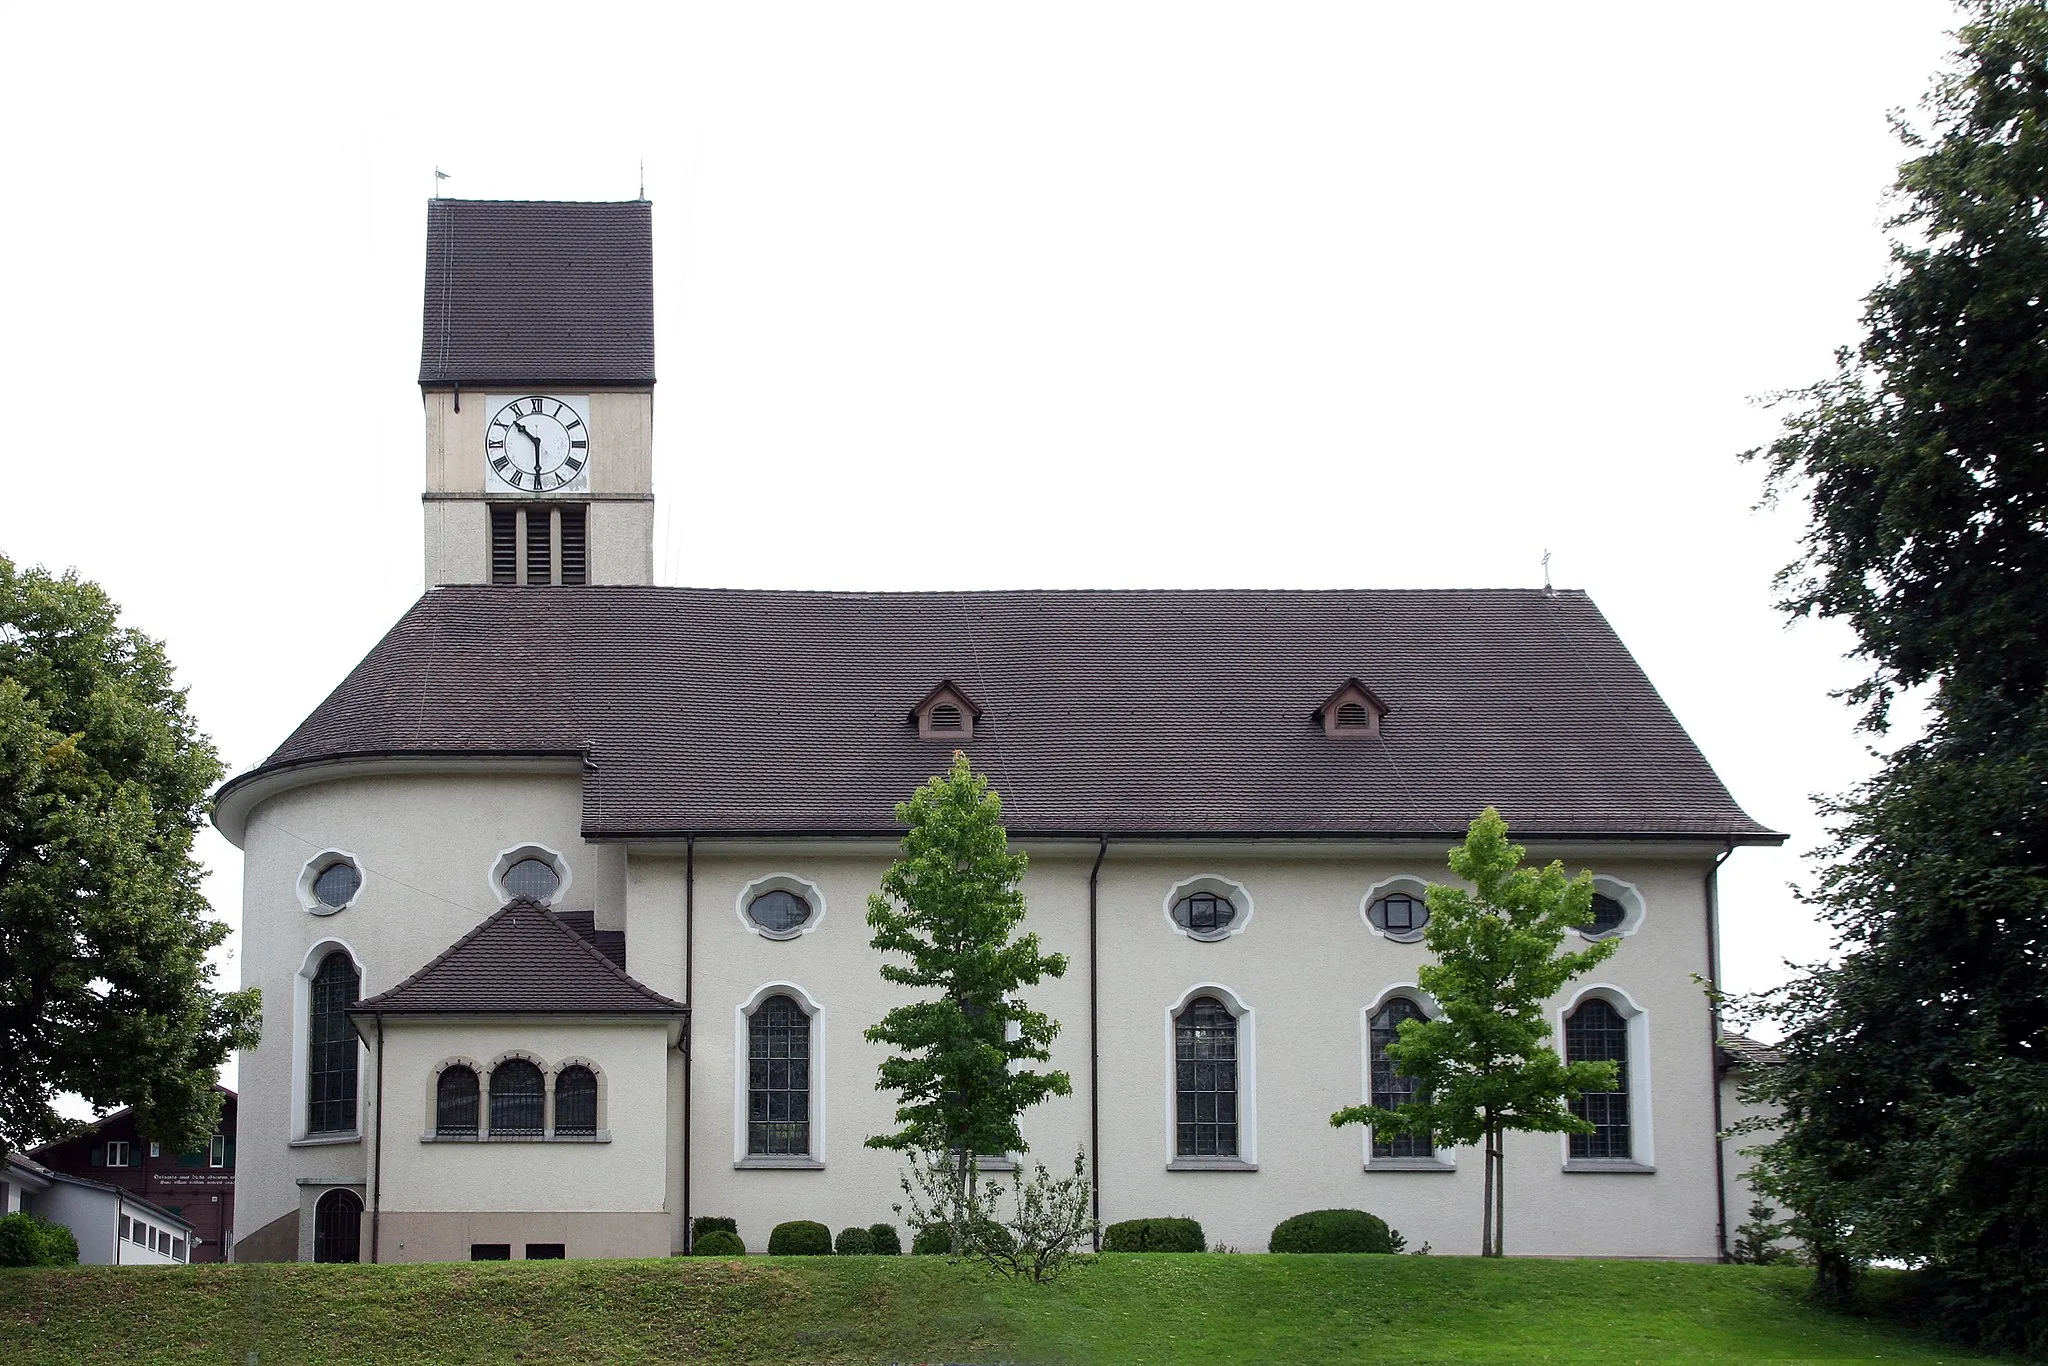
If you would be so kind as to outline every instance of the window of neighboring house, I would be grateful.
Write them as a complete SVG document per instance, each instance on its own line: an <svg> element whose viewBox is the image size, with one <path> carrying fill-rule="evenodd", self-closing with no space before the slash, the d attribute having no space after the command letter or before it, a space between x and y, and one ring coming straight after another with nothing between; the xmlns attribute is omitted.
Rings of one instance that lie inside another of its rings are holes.
<svg viewBox="0 0 2048 1366"><path fill-rule="evenodd" d="M360 978L349 954L337 949L326 956L312 981L308 1041L308 1132L316 1134L353 1132L357 1121L358 1040L346 1011L359 999Z"/></svg>
<svg viewBox="0 0 2048 1366"><path fill-rule="evenodd" d="M172 1238L170 1246L170 1254L173 1260L183 1262L186 1258L186 1244L184 1239L178 1238Z"/></svg>
<svg viewBox="0 0 2048 1366"><path fill-rule="evenodd" d="M1385 1051L1387 1045L1396 1041L1400 1024L1406 1020L1421 1020L1427 1017L1417 1002L1398 996L1390 999L1371 1018L1371 1105L1391 1110L1420 1098L1415 1081L1401 1073ZM1430 1136L1388 1132L1384 1137L1375 1129L1372 1153L1375 1158L1430 1158L1435 1155Z"/></svg>
<svg viewBox="0 0 2048 1366"><path fill-rule="evenodd" d="M1237 1020L1215 997L1198 996L1176 1017L1176 1154L1185 1157L1235 1157L1239 1153Z"/></svg>
<svg viewBox="0 0 2048 1366"><path fill-rule="evenodd" d="M465 1065L455 1065L442 1070L436 1082L435 1136L446 1138L474 1138L478 1135L479 1112L479 1080L474 1070Z"/></svg>
<svg viewBox="0 0 2048 1366"><path fill-rule="evenodd" d="M118 1237L123 1240L129 1239L131 1234L131 1218L124 1214L119 1217L119 1230Z"/></svg>
<svg viewBox="0 0 2048 1366"><path fill-rule="evenodd" d="M160 1149L160 1143L154 1141L149 1143L148 1148L148 1156L151 1158L158 1158L161 1156Z"/></svg>
<svg viewBox="0 0 2048 1366"><path fill-rule="evenodd" d="M1566 1061L1615 1061L1617 1080L1614 1091L1585 1093L1570 1105L1572 1113L1596 1126L1592 1134L1571 1134L1568 1142L1571 1158L1606 1159L1629 1159L1632 1155L1628 1066L1628 1024L1610 1002L1595 996L1584 1001L1565 1022Z"/></svg>
<svg viewBox="0 0 2048 1366"><path fill-rule="evenodd" d="M565 1258L565 1245L560 1243L530 1243L525 1245L525 1260L559 1260Z"/></svg>
<svg viewBox="0 0 2048 1366"><path fill-rule="evenodd" d="M597 1128L597 1080L590 1068L579 1065L566 1066L557 1076L555 1087L555 1120L554 1131L557 1136L593 1136Z"/></svg>
<svg viewBox="0 0 2048 1366"><path fill-rule="evenodd" d="M130 1165L131 1145L128 1141L109 1141L106 1145L106 1166L111 1167L126 1167Z"/></svg>
<svg viewBox="0 0 2048 1366"><path fill-rule="evenodd" d="M507 1243L473 1243L470 1250L470 1261L509 1261L511 1257L511 1245Z"/></svg>
<svg viewBox="0 0 2048 1366"><path fill-rule="evenodd" d="M526 1059L512 1058L501 1061L492 1069L489 1082L490 1115L489 1128L491 1137L539 1138L544 1135L545 1080L539 1067Z"/></svg>
<svg viewBox="0 0 2048 1366"><path fill-rule="evenodd" d="M16 1197L16 1212L27 1214L32 1214L36 1212L36 1193L24 1189L20 1191Z"/></svg>
<svg viewBox="0 0 2048 1366"><path fill-rule="evenodd" d="M763 1001L749 1019L748 1088L748 1154L753 1155L807 1155L810 1151L810 1017L789 995L775 994Z"/></svg>
<svg viewBox="0 0 2048 1366"><path fill-rule="evenodd" d="M352 1190L337 1188L324 1192L315 1206L314 1229L314 1261L324 1263L354 1263L360 1261L360 1229L362 1201Z"/></svg>
<svg viewBox="0 0 2048 1366"><path fill-rule="evenodd" d="M226 1167L227 1141L225 1134L215 1134L212 1138L209 1146L207 1166L214 1168Z"/></svg>

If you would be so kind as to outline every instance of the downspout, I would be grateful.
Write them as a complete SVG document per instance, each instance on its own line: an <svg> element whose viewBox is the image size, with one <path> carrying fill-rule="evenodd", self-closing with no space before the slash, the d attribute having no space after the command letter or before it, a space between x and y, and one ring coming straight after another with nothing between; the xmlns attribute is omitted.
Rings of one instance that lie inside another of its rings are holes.
<svg viewBox="0 0 2048 1366"><path fill-rule="evenodd" d="M382 1013L376 1015L377 1029L376 1067L377 1071L377 1085L375 1119L375 1134L373 1142L371 1263L379 1263L380 1233L382 1144L384 1087L384 1029Z"/></svg>
<svg viewBox="0 0 2048 1366"><path fill-rule="evenodd" d="M691 1224L692 1199L693 1079L694 985L694 834L686 837L685 940L685 1002L691 1013L684 1021L683 1052L684 1061L683 1126L681 1197L684 1253L690 1253L693 1239Z"/></svg>
<svg viewBox="0 0 2048 1366"><path fill-rule="evenodd" d="M1089 1076L1090 1126L1090 1154L1094 1169L1091 1185L1093 1236L1093 1250L1101 1251L1101 1171L1099 1058L1098 881L1107 846L1107 834L1100 837L1098 852L1089 876L1088 899L1090 1069Z"/></svg>
<svg viewBox="0 0 2048 1366"><path fill-rule="evenodd" d="M1729 1262L1725 1159L1725 1142L1723 1135L1722 1078L1718 1060L1720 1035L1718 953L1718 870L1735 848L1731 839L1723 853L1717 857L1705 876L1705 900L1709 1001L1709 1053L1713 1119L1717 1217L1716 1240L1718 1261Z"/></svg>

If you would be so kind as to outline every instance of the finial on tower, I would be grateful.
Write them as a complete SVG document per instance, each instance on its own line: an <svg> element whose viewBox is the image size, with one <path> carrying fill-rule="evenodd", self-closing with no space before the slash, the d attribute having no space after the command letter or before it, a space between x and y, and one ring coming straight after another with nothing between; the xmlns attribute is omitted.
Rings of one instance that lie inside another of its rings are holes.
<svg viewBox="0 0 2048 1366"><path fill-rule="evenodd" d="M1543 573L1543 591L1548 596L1554 596L1554 591L1551 579L1550 568L1551 552L1546 548L1541 557Z"/></svg>

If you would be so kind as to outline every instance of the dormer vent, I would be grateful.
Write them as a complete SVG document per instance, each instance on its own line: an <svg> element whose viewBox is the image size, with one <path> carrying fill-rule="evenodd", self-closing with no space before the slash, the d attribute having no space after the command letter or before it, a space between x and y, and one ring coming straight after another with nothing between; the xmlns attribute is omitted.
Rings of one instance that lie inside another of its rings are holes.
<svg viewBox="0 0 2048 1366"><path fill-rule="evenodd" d="M1345 681L1313 715L1313 720L1322 726L1326 735L1334 739L1379 738L1382 719L1390 710L1385 701L1354 676Z"/></svg>
<svg viewBox="0 0 2048 1366"><path fill-rule="evenodd" d="M980 719L981 709L948 679L943 681L913 707L907 719L917 726L921 739L946 741L956 743L973 738L975 723Z"/></svg>

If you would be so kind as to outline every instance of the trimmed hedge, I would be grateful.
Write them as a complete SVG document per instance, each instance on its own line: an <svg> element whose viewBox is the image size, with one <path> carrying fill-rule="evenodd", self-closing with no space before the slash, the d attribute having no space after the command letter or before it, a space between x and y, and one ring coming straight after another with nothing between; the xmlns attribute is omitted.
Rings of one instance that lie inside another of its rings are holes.
<svg viewBox="0 0 2048 1366"><path fill-rule="evenodd" d="M868 1231L873 1241L873 1250L876 1255L897 1256L902 1254L903 1249L898 1231L894 1225L889 1223L878 1223L870 1227Z"/></svg>
<svg viewBox="0 0 2048 1366"><path fill-rule="evenodd" d="M832 1236L828 1227L816 1221L799 1220L785 1222L775 1226L771 1233L768 1248L769 1255L781 1256L832 1255Z"/></svg>
<svg viewBox="0 0 2048 1366"><path fill-rule="evenodd" d="M1393 1254L1399 1250L1400 1240L1383 1220L1363 1211L1347 1209L1328 1209L1301 1214L1285 1220L1274 1229L1269 1241L1270 1250L1275 1253L1358 1253Z"/></svg>
<svg viewBox="0 0 2048 1366"><path fill-rule="evenodd" d="M914 1237L911 1251L913 1255L945 1255L951 1252L951 1234L949 1226L942 1224L932 1224L918 1229Z"/></svg>
<svg viewBox="0 0 2048 1366"><path fill-rule="evenodd" d="M69 1227L54 1223L35 1213L13 1213L0 1218L0 1266L21 1267L75 1265L78 1261L78 1245Z"/></svg>
<svg viewBox="0 0 2048 1366"><path fill-rule="evenodd" d="M736 1233L723 1228L713 1228L707 1230L693 1241L693 1255L723 1257L746 1256L746 1246Z"/></svg>
<svg viewBox="0 0 2048 1366"><path fill-rule="evenodd" d="M833 1250L836 1255L872 1255L875 1251L873 1234L866 1228L849 1227L840 1232L835 1241Z"/></svg>
<svg viewBox="0 0 2048 1366"><path fill-rule="evenodd" d="M1132 1220L1111 1224L1104 1229L1102 1248L1107 1252L1174 1253L1198 1253L1207 1250L1204 1232L1198 1221L1187 1218L1154 1218Z"/></svg>
<svg viewBox="0 0 2048 1366"><path fill-rule="evenodd" d="M691 1230L691 1244L694 1248L706 1234L715 1230L720 1230L738 1236L737 1220L727 1216L696 1216L692 1221Z"/></svg>

